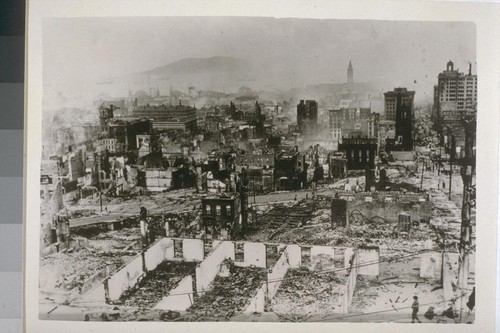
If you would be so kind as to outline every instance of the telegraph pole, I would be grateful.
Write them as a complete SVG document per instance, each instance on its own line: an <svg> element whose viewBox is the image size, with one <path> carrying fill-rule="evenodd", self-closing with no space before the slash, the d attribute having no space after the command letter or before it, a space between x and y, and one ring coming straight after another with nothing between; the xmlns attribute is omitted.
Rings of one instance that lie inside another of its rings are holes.
<svg viewBox="0 0 500 333"><path fill-rule="evenodd" d="M476 130L476 120L469 118L467 119L462 119L462 123L465 133L465 152L463 162L461 168L461 175L463 182L463 198L461 216L462 216L459 249L459 255L460 262L458 278L459 291L462 293L467 290L468 284L469 262L469 254L472 248L472 233L471 216L472 204L471 192L472 180L475 173L475 155L474 151ZM467 298L463 296L460 299L460 321L462 321L463 309Z"/></svg>
<svg viewBox="0 0 500 333"><path fill-rule="evenodd" d="M102 212L102 193L101 176L101 158L100 154L97 155L98 161L97 160L98 170L98 177L99 193L100 209L101 214Z"/></svg>
<svg viewBox="0 0 500 333"><path fill-rule="evenodd" d="M451 201L452 183L452 177L453 169L452 169L456 151L455 136L451 134L450 139L450 146L449 167L449 183L448 196L450 201Z"/></svg>
<svg viewBox="0 0 500 333"><path fill-rule="evenodd" d="M241 214L242 218L241 223L241 233L242 237L246 232L247 228L247 217L248 197L247 193L248 189L248 180L245 168L242 168L241 175L240 185L239 188L240 196Z"/></svg>

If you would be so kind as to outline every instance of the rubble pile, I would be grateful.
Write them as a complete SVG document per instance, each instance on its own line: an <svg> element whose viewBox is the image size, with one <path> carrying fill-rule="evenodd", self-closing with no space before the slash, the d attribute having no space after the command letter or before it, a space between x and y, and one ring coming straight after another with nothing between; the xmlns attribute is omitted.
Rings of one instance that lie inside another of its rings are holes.
<svg viewBox="0 0 500 333"><path fill-rule="evenodd" d="M169 223L169 233L170 237L192 237L198 232L199 224L198 211L190 211L179 214L177 213L170 213L158 215L150 215L148 221L148 225L149 229L157 235L164 235L164 223L168 221Z"/></svg>
<svg viewBox="0 0 500 333"><path fill-rule="evenodd" d="M278 314L283 321L291 321L304 320L311 316L321 314L328 314L336 311L340 289L345 283L345 277L331 272L317 272L311 271L303 267L298 269L289 269L277 293L270 304L270 310Z"/></svg>
<svg viewBox="0 0 500 333"><path fill-rule="evenodd" d="M132 306L142 308L149 308L157 304L163 297L167 296L170 290L174 289L183 278L189 274L193 274L197 263L187 262L172 262L164 261L153 271L148 273L144 279L133 289L129 292L123 295L117 304L122 304L126 306Z"/></svg>
<svg viewBox="0 0 500 333"><path fill-rule="evenodd" d="M169 322L174 321L178 321L180 317L180 313L177 311L167 311L151 309L142 309L116 306L112 309L103 311L92 311L86 315L86 321L114 321L118 322L139 321L164 321Z"/></svg>
<svg viewBox="0 0 500 333"><path fill-rule="evenodd" d="M134 255L138 252L132 248L134 244L140 241L140 230L136 227L131 228L124 228L120 230L106 232L95 235L89 237L89 246L94 249L105 253L108 252L112 252L118 254L117 252L126 252L120 254L125 255Z"/></svg>
<svg viewBox="0 0 500 333"><path fill-rule="evenodd" d="M311 220L307 223L308 225L323 224L330 224L331 222L331 209L317 209L313 214L313 216Z"/></svg>
<svg viewBox="0 0 500 333"><path fill-rule="evenodd" d="M228 321L232 317L245 309L249 302L266 279L266 270L261 268L249 267L238 267L230 264L230 275L226 277L221 276L217 276L210 291L206 292L196 299L193 305L188 309L186 314L182 316L182 320L189 321Z"/></svg>
<svg viewBox="0 0 500 333"><path fill-rule="evenodd" d="M122 266L127 263L138 253L140 248L134 246L140 238L140 233L138 228L124 228L120 230L97 233L90 229L86 230L84 229L80 230L79 234L91 235L88 239L88 248L70 249L65 252L55 253L40 259L40 284L46 291L62 290L69 291L76 287L81 287L86 280L97 272L109 266L117 268Z"/></svg>
<svg viewBox="0 0 500 333"><path fill-rule="evenodd" d="M118 268L125 263L121 257L115 253L105 253L89 248L84 248L70 253L56 253L40 259L40 289L50 291L61 290L68 291L78 287L82 287L85 281L97 272L109 265L113 265Z"/></svg>

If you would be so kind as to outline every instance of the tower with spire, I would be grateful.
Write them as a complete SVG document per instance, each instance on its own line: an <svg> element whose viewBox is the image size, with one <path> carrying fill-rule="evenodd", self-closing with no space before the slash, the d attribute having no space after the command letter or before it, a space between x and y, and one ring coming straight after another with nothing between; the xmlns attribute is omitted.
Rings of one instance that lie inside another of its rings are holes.
<svg viewBox="0 0 500 333"><path fill-rule="evenodd" d="M353 69L351 61L350 60L349 65L347 71L347 83L353 83Z"/></svg>

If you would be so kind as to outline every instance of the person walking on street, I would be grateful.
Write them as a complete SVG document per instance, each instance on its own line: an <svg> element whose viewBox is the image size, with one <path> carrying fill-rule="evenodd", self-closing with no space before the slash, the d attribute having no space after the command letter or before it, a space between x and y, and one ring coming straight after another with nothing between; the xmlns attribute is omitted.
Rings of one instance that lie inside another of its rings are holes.
<svg viewBox="0 0 500 333"><path fill-rule="evenodd" d="M415 323L415 319L416 320L420 323L421 323L420 319L417 316L417 314L419 310L419 305L418 298L419 297L415 296L413 297L414 301L412 304L411 309L412 307L412 323Z"/></svg>

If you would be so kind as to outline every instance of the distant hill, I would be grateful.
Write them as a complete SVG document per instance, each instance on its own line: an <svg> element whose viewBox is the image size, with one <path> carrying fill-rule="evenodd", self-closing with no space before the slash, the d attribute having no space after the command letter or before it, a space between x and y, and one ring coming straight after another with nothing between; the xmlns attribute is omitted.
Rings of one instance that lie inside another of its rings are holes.
<svg viewBox="0 0 500 333"><path fill-rule="evenodd" d="M204 58L188 58L177 61L164 66L158 67L138 74L155 75L161 76L180 75L206 74L233 73L239 72L242 73L248 73L252 71L251 65L248 61L238 58L223 56L214 56L216 57Z"/></svg>

